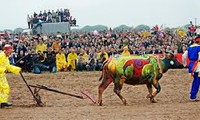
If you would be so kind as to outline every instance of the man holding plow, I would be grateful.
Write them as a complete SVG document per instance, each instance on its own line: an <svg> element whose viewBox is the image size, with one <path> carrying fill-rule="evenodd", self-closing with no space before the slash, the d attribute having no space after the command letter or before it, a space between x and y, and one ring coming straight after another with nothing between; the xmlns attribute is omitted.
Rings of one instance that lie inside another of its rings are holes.
<svg viewBox="0 0 200 120"><path fill-rule="evenodd" d="M6 72L10 72L15 74L19 74L21 70L21 68L19 67L14 66L10 64L9 60L9 56L10 56L13 50L13 47L10 45L6 44L3 49L4 50L0 52L0 107L2 108L12 106L12 104L8 102L9 92L10 94L10 88L6 78Z"/></svg>

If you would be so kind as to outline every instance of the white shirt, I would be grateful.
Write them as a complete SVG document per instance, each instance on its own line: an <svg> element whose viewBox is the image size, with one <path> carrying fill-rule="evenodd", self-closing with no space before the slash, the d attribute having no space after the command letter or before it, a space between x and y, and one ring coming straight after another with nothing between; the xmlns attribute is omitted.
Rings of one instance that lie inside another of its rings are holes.
<svg viewBox="0 0 200 120"><path fill-rule="evenodd" d="M187 61L188 55L188 51L186 50L182 56L183 65L186 66L187 66ZM200 63L198 61L198 64L196 68L197 69L193 71L197 72L200 72ZM198 54L198 60L200 60L200 51ZM196 44L194 45L198 45L198 46L200 45Z"/></svg>

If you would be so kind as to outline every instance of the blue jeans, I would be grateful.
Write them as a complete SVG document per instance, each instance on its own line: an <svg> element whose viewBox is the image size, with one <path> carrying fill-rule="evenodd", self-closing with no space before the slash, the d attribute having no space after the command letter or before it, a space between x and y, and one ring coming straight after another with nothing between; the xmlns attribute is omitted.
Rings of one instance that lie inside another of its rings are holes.
<svg viewBox="0 0 200 120"><path fill-rule="evenodd" d="M196 99L199 89L200 83L200 77L198 77L198 73L194 73L193 79L194 78L192 83L190 95L190 99Z"/></svg>
<svg viewBox="0 0 200 120"><path fill-rule="evenodd" d="M43 71L49 70L49 66L44 65L40 63L34 63L33 65L34 69L32 71L33 73L40 74L42 70Z"/></svg>

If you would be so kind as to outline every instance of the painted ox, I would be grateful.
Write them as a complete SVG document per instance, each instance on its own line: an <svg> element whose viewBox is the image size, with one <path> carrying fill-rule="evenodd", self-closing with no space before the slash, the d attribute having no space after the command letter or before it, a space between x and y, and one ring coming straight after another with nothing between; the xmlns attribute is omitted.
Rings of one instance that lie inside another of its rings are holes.
<svg viewBox="0 0 200 120"><path fill-rule="evenodd" d="M125 106L126 104L126 100L121 94L121 90L124 83L131 85L133 85L146 84L149 93L146 98L150 98L151 103L157 102L153 98L160 92L161 88L159 83L159 79L162 77L163 73L167 72L168 69L173 68L183 68L183 66L175 57L172 53L167 53L167 54L162 57L162 58L155 55L135 56L121 56L111 57L107 60L104 63L102 72L101 77L98 79L103 81L102 82L99 86L98 89L98 101L99 105L102 105L102 96L103 92L108 86L112 81L114 84L114 91L122 101ZM156 90L156 91L153 92L152 87L153 86L154 86Z"/></svg>

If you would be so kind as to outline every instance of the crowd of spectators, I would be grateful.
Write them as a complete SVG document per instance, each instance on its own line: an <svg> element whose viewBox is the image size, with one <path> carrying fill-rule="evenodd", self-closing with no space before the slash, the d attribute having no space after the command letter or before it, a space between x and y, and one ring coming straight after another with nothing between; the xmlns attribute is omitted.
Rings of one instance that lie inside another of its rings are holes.
<svg viewBox="0 0 200 120"><path fill-rule="evenodd" d="M25 34L19 35L14 35L9 39L3 40L0 45L1 49L6 42L14 46L14 52L10 58L11 63L21 67L25 71L36 73L40 73L43 71L57 72L62 71L88 71L101 70L103 61L109 58L109 56L122 55L133 55L156 54L165 54L166 52L177 53L182 53L192 44L194 39L196 36L195 34L186 36L179 36L178 34L165 31L153 31L151 34L150 31L145 31L141 32L131 31L116 32L116 31L109 30L107 31L102 31L97 34L89 33L80 33L76 32L72 33L61 33L45 35L46 34L30 35Z"/></svg>
<svg viewBox="0 0 200 120"><path fill-rule="evenodd" d="M31 29L37 26L37 25L41 25L41 23L53 23L64 22L68 22L72 25L75 26L76 24L76 19L74 18L72 18L71 14L69 9L57 9L56 11L54 10L48 10L48 13L45 9L43 12L41 10L40 13L33 12L35 13L33 15L29 15L28 13L27 18L28 28Z"/></svg>

